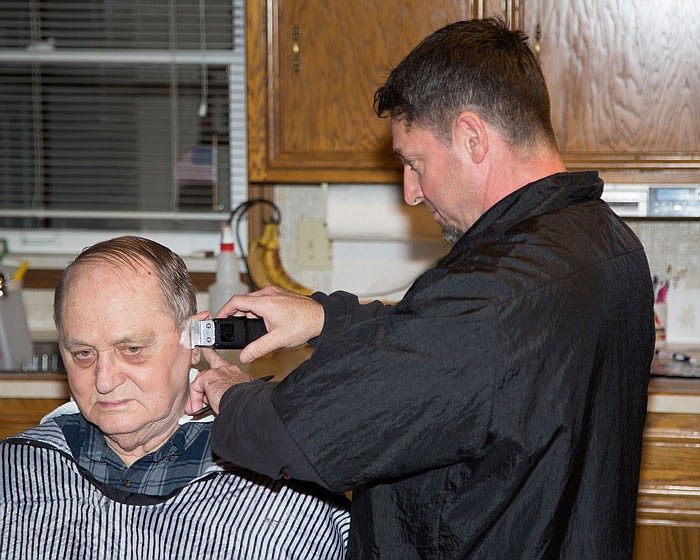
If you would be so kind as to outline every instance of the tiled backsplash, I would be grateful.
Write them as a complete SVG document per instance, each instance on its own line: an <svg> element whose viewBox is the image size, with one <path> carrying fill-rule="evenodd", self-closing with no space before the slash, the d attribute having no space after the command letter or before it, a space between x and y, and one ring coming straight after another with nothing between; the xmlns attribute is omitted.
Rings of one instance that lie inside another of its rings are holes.
<svg viewBox="0 0 700 560"><path fill-rule="evenodd" d="M328 270L308 270L300 266L298 257L297 236L297 224L302 218L325 221L326 213L325 187L317 185L303 186L295 185L293 186L279 186L275 188L275 195L274 202L280 209L282 218L280 226L280 258L287 272L300 283L314 290L329 291L331 282L332 272Z"/></svg>
<svg viewBox="0 0 700 560"><path fill-rule="evenodd" d="M641 240L646 250L652 273L657 275L663 280L666 275L667 268L671 266L671 274L673 278L679 277L685 288L700 288L700 221L631 221L630 224Z"/></svg>

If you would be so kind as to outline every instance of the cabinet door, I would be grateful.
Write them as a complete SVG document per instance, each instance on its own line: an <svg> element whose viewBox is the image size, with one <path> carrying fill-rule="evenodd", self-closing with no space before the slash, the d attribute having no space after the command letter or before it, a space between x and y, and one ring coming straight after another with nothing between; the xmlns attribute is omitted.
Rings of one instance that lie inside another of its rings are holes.
<svg viewBox="0 0 700 560"><path fill-rule="evenodd" d="M594 168L624 173L637 170L653 172L660 178L672 176L686 182L700 182L700 34L696 28L700 17L700 2L605 0L582 2L578 0L527 0L521 5L524 29L541 50L541 61L551 94L553 123L559 143L569 169ZM660 171L676 173L663 175Z"/></svg>
<svg viewBox="0 0 700 560"><path fill-rule="evenodd" d="M62 399L42 398L0 398L0 439L15 435L25 430L38 425L41 419L50 412L67 401L67 398Z"/></svg>
<svg viewBox="0 0 700 560"><path fill-rule="evenodd" d="M401 170L391 150L391 133L388 119L378 119L373 112L373 95L391 70L421 38L449 22L493 13L512 3L480 0L439 0L428 2L421 0L326 0L322 2L306 2L295 0L247 0L249 181L257 182L401 182Z"/></svg>
<svg viewBox="0 0 700 560"><path fill-rule="evenodd" d="M634 560L700 560L700 415L679 413L648 413L645 425L637 507ZM697 398L700 380L689 379L663 380L651 378L650 393L663 394L680 390L691 399Z"/></svg>

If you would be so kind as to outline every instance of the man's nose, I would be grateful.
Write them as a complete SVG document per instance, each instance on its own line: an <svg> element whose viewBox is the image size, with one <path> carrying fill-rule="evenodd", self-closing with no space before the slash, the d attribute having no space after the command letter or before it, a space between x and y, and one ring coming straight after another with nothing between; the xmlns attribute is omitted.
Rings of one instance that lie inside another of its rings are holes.
<svg viewBox="0 0 700 560"><path fill-rule="evenodd" d="M105 352L98 355L96 362L96 378L95 383L97 391L102 394L107 394L112 391L123 382L124 376L121 371L115 352Z"/></svg>
<svg viewBox="0 0 700 560"><path fill-rule="evenodd" d="M403 172L403 190L405 203L411 206L415 206L421 203L422 199L422 192L415 172L411 170L409 166L405 165Z"/></svg>

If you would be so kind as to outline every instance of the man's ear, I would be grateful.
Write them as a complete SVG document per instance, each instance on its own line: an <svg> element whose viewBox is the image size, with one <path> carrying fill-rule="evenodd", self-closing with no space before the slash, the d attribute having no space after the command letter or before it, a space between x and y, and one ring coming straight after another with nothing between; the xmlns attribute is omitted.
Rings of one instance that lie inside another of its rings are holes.
<svg viewBox="0 0 700 560"><path fill-rule="evenodd" d="M191 360L191 365L193 366L197 365L200 361L201 357L201 349L200 347L196 347L192 349Z"/></svg>
<svg viewBox="0 0 700 560"><path fill-rule="evenodd" d="M477 114L470 111L463 111L456 119L453 126L453 139L457 146L467 154L474 163L481 163L485 157L488 151L488 132L484 120Z"/></svg>

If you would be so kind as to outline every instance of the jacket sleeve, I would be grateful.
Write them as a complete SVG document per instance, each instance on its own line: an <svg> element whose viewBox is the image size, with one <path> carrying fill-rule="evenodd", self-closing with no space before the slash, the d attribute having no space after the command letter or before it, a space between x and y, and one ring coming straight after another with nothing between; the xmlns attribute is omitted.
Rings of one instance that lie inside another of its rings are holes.
<svg viewBox="0 0 700 560"><path fill-rule="evenodd" d="M226 392L220 403L220 411L212 429L212 448L217 455L231 462L276 479L287 477L309 481L327 487L282 423L276 410L272 404L271 397L275 383L254 382L236 385ZM310 342L327 337L349 325L387 314L393 307L377 301L362 305L357 297L347 292L338 291L328 295L320 292L314 293L311 297L323 306L325 319L323 333Z"/></svg>
<svg viewBox="0 0 700 560"><path fill-rule="evenodd" d="M213 424L212 433L212 449L216 455L232 463L276 479L289 477L312 482L326 486L284 426L271 402L271 393L276 384L253 381L234 386L225 393L220 402L220 412Z"/></svg>
<svg viewBox="0 0 700 560"><path fill-rule="evenodd" d="M325 319L321 337L330 334L355 323L360 322L389 313L394 306L384 304L376 300L368 303L362 304L356 296L344 291L337 291L328 295L321 292L314 293L311 297L323 306ZM312 343L319 340L317 336Z"/></svg>
<svg viewBox="0 0 700 560"><path fill-rule="evenodd" d="M271 401L271 396L275 383L254 382L236 385L226 392L221 401L219 414L214 424L212 434L212 447L215 453L226 460L276 479L287 477L309 481L327 487L282 423ZM377 301L362 305L356 296L340 291L329 295L318 292L311 296L324 307L325 322L322 335L313 339L312 343L327 337L349 325L387 314L392 308Z"/></svg>

